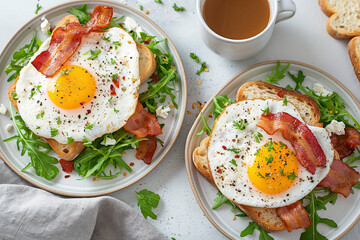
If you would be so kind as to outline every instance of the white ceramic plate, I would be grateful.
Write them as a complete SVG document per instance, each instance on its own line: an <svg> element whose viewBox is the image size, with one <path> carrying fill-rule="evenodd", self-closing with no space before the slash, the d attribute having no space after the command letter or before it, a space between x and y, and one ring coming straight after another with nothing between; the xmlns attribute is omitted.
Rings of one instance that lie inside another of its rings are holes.
<svg viewBox="0 0 360 240"><path fill-rule="evenodd" d="M119 3L108 1L73 1L56 6L48 10L42 12L27 23L16 33L6 46L0 56L0 102L8 107L7 90L11 84L6 81L8 77L4 72L14 52L29 42L35 28L38 32L39 39L43 40L47 38L40 30L41 18L44 15L54 25L63 17L69 14L65 11L69 11L70 7L79 7L83 4L87 4L89 13L93 10L96 5L108 5L113 7L114 11L114 16L121 16L130 17L136 20L141 26L146 33L156 36L157 41L167 37L167 44L163 43L157 45L162 50L168 51L173 57L173 64L177 68L178 82L175 87L176 89L176 101L179 105L178 109L173 109L166 120L159 119L159 122L166 124L163 130L163 134L159 137L164 143L164 147L158 146L151 164L147 165L142 161L135 159L135 151L128 151L124 158L127 163L134 162L133 171L126 176L120 175L116 179L93 181L92 177L79 181L79 177L77 173L73 171L70 178L64 178L66 174L60 170L58 176L51 181L38 177L32 169L22 172L21 171L28 163L30 160L26 153L22 158L16 147L15 141L6 143L1 141L15 134L9 133L5 130L5 126L11 122L8 113L6 116L0 115L0 156L8 165L13 170L24 179L37 186L52 192L59 194L71 196L95 196L110 193L126 187L136 182L145 176L157 166L165 156L172 146L179 132L185 113L187 91L185 75L182 63L175 47L168 37L159 27L143 14L125 5ZM57 166L61 169L60 165Z"/></svg>
<svg viewBox="0 0 360 240"><path fill-rule="evenodd" d="M215 210L210 209L214 202L213 200L216 196L217 190L204 179L197 171L192 162L192 154L195 148L200 145L201 140L205 138L205 134L196 137L195 133L200 132L203 127L203 125L199 116L194 123L187 138L185 153L185 158L187 173L192 189L197 201L204 213L214 226L226 236L232 239L240 239L240 232L249 224L250 218L237 218L233 220L234 214L230 211L230 207L225 205ZM320 216L332 219L337 223L338 228L331 228L323 224L318 225L318 231L329 239L339 239L347 232L358 222L360 215L360 195L359 191L355 190L355 194L351 194L347 199L339 195L338 199L335 205L328 204L326 212L323 210L318 212ZM288 71L296 74L301 69L306 76L304 85L312 87L313 83L317 82L325 86L329 90L337 92L346 104L347 110L358 120L360 120L360 104L348 89L347 89L337 80L330 75L312 66L298 62L290 61L282 61L283 65L288 62L292 63ZM266 79L266 75L275 69L276 64L275 60L255 65L246 69L227 82L213 97L220 95L228 95L231 99L235 99L238 88L246 82ZM286 231L269 234L276 239L282 239L286 240L293 239L299 239L302 230L297 230L290 233ZM213 112L212 97L202 111L210 126L213 126L213 118L208 118L209 112ZM284 87L288 84L294 87L295 83L287 77L281 81L281 86ZM245 239L258 239L258 231L254 231L254 235L245 237Z"/></svg>

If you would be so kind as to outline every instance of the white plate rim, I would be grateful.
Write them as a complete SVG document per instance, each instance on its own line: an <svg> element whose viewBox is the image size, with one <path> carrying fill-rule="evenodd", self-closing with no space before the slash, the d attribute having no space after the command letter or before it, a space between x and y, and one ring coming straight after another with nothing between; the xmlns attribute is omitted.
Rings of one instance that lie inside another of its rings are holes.
<svg viewBox="0 0 360 240"><path fill-rule="evenodd" d="M173 50L173 57L178 65L177 71L180 77L179 79L182 83L182 87L183 91L181 92L182 104L183 108L179 110L179 123L173 138L164 152L158 161L150 167L146 174L140 175L140 177L122 186L110 190L93 193L75 193L62 191L36 182L15 167L5 156L0 149L0 156L10 169L11 169L19 176L28 182L35 186L50 192L60 195L72 197L92 197L110 194L130 186L130 185L134 184L142 179L155 169L162 161L173 146L180 132L184 120L187 101L187 84L185 72L181 58L174 44L165 32L155 23L148 17L141 12L131 7L121 3L108 0L87 1L79 0L74 0L56 5L41 12L41 14L34 16L21 27L17 31L9 40L1 52L0 56L4 55L6 49L10 47L12 43L23 30L34 21L38 20L42 16L60 7L63 7L67 5L78 4L86 4L86 2L90 2L93 4L110 4L119 6L133 12L143 18L160 32L167 40L168 47Z"/></svg>
<svg viewBox="0 0 360 240"><path fill-rule="evenodd" d="M194 150L197 146L191 146L190 144L195 133L196 128L201 120L200 113L192 125L192 126L188 134L185 145L185 162L188 179L193 193L196 200L201 209L207 218L215 228L225 236L230 239L234 239L232 236L219 226L211 216L206 208L203 204L199 195L196 190L192 177L191 165L193 165L192 159L192 155ZM236 80L239 77L249 71L265 65L276 64L278 60L271 60L269 61L261 62L248 67L241 71L229 80L210 98L202 109L201 113L205 113L208 108L211 107L213 98L219 95L223 90L227 88L229 84ZM280 63L288 63L298 65L309 68L320 73L324 75L332 80L349 95L359 109L360 109L360 103L352 93L341 82L334 77L328 73L318 68L308 64L302 62L290 60L279 60ZM339 240L348 232L358 223L360 219L360 215L358 215L348 227L337 237L333 240ZM209 209L210 212L214 210Z"/></svg>

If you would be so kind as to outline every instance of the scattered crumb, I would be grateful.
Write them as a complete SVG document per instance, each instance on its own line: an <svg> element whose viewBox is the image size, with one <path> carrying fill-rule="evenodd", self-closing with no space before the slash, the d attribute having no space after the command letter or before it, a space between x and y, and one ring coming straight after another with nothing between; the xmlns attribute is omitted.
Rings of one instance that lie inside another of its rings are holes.
<svg viewBox="0 0 360 240"><path fill-rule="evenodd" d="M193 103L192 105L192 109L195 109L196 105L196 103Z"/></svg>
<svg viewBox="0 0 360 240"><path fill-rule="evenodd" d="M207 67L205 68L204 69L205 72L209 72L209 70Z"/></svg>
<svg viewBox="0 0 360 240"><path fill-rule="evenodd" d="M5 115L7 113L7 109L2 103L0 106L0 114Z"/></svg>
<svg viewBox="0 0 360 240"><path fill-rule="evenodd" d="M188 114L191 114L191 111L187 111Z"/></svg>
<svg viewBox="0 0 360 240"><path fill-rule="evenodd" d="M199 85L202 83L199 79L197 82L198 86Z"/></svg>
<svg viewBox="0 0 360 240"><path fill-rule="evenodd" d="M7 124L6 127L6 131L10 132L13 128L13 125L11 124Z"/></svg>
<svg viewBox="0 0 360 240"><path fill-rule="evenodd" d="M125 172L123 172L123 176L126 176L128 174Z"/></svg>
<svg viewBox="0 0 360 240"><path fill-rule="evenodd" d="M212 118L213 117L212 112L209 112L209 118Z"/></svg>
<svg viewBox="0 0 360 240"><path fill-rule="evenodd" d="M69 178L71 176L69 175L65 175L64 178Z"/></svg>
<svg viewBox="0 0 360 240"><path fill-rule="evenodd" d="M232 220L234 221L236 219L235 215Z"/></svg>
<svg viewBox="0 0 360 240"><path fill-rule="evenodd" d="M170 69L172 70L176 70L176 67L174 66Z"/></svg>
<svg viewBox="0 0 360 240"><path fill-rule="evenodd" d="M149 11L147 10L146 9L144 13L146 14L149 14Z"/></svg>
<svg viewBox="0 0 360 240"><path fill-rule="evenodd" d="M197 118L199 114L197 112L196 116Z"/></svg>
<svg viewBox="0 0 360 240"><path fill-rule="evenodd" d="M126 152L123 152L123 155L126 155Z"/></svg>
<svg viewBox="0 0 360 240"><path fill-rule="evenodd" d="M174 105L170 105L171 109L172 108L176 107Z"/></svg>
<svg viewBox="0 0 360 240"><path fill-rule="evenodd" d="M94 176L93 181L99 181L99 177L95 177Z"/></svg>

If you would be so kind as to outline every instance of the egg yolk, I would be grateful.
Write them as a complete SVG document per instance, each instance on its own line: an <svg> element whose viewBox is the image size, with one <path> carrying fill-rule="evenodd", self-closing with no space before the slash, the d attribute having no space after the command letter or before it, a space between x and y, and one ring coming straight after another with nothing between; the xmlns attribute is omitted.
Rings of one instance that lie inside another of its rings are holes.
<svg viewBox="0 0 360 240"><path fill-rule="evenodd" d="M253 165L248 167L248 174L251 181L256 188L262 192L273 195L281 193L290 188L293 183L298 175L298 171L297 160L295 154L284 143L280 142L275 142L271 140L261 146L256 153L256 157L254 161Z"/></svg>
<svg viewBox="0 0 360 240"><path fill-rule="evenodd" d="M74 109L84 105L90 101L94 97L96 89L96 83L94 77L85 69L79 66L73 65L68 65L62 67L59 71L60 75L56 78L50 79L47 89L49 97L54 104L59 107L63 109Z"/></svg>

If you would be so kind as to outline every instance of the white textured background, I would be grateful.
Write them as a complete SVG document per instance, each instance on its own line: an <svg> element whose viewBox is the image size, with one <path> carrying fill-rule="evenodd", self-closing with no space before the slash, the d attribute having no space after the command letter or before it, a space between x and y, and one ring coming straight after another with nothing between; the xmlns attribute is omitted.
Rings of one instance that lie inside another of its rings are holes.
<svg viewBox="0 0 360 240"><path fill-rule="evenodd" d="M223 235L215 229L203 214L194 197L187 178L184 160L184 148L187 134L195 118L194 110L191 108L191 104L198 101L202 102L206 101L229 79L244 68L256 63L268 60L280 59L301 61L319 68L329 73L341 81L360 99L360 85L353 71L347 52L347 40L335 40L327 34L325 27L328 18L322 13L316 1L304 0L294 0L297 6L297 13L292 19L279 23L275 28L272 39L265 49L256 56L244 61L230 61L222 58L213 53L201 42L196 26L197 16L195 12L195 0L163 0L164 4L158 4L151 0L123 0L118 2L124 3L137 9L140 4L150 12L148 16L166 32L177 48L183 61L187 77L188 89L188 99L187 110L192 111L191 115L187 114L179 136L171 151L159 166L145 178L132 186L111 195L127 203L138 211L136 197L134 192L145 188L157 193L162 197L159 206L155 211L158 215L158 220L148 220L169 238L184 239L226 239ZM26 22L34 16L34 11L38 2L42 7L40 11L64 2L60 0L20 0L12 1L0 0L0 49L2 49L13 34ZM197 76L196 72L199 67L189 56L189 52L196 52L201 61L206 61L210 71ZM354 239L360 239L360 229L358 223L343 239L347 240ZM179 6L184 6L186 10L182 12L176 12L171 8L174 2ZM202 81L202 85L196 85L198 80Z"/></svg>

